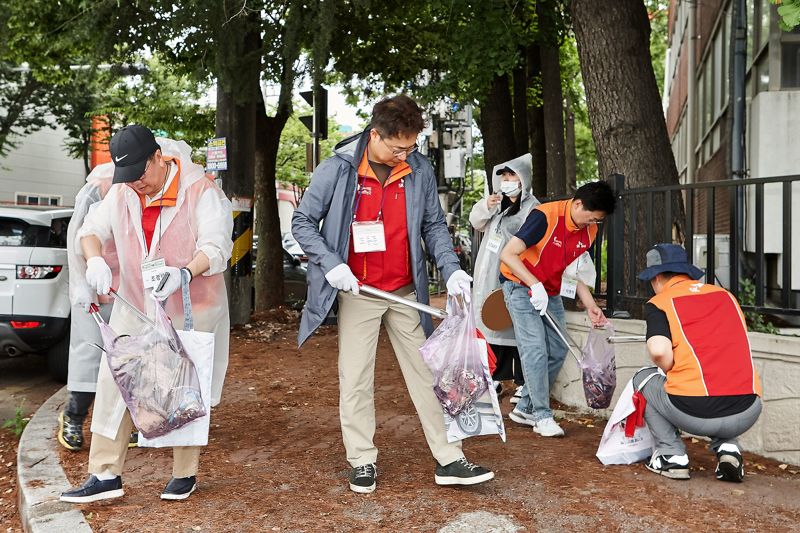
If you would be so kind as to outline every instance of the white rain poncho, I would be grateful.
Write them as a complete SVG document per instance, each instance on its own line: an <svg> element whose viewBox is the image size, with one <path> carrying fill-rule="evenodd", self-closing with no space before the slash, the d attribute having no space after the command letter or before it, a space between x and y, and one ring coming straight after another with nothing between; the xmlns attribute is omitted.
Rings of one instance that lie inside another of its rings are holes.
<svg viewBox="0 0 800 533"><path fill-rule="evenodd" d="M228 360L229 336L229 313L226 289L223 275L232 251L232 221L231 203L213 181L207 178L202 167L191 161L191 149L185 142L156 138L164 157L173 159L170 180L179 179L177 201L174 207L165 206L156 224L149 251L145 245L141 222L142 212L141 202L136 192L125 184L114 185L101 203L91 210L77 236L75 252L82 254L79 239L88 235L95 235L103 242L113 240L116 246L120 267L119 293L150 317L154 316L154 302L143 287L141 268L143 262L163 258L168 266L184 267L201 251L209 258L210 269L192 280L190 287L195 330L215 333L215 347L211 406L219 403ZM111 439L115 437L126 407L105 360L100 367L92 427L92 431ZM111 316L110 325L118 335L142 333L147 327L124 306L115 305ZM183 329L183 310L180 292L176 292L166 301L166 310L176 329Z"/></svg>
<svg viewBox="0 0 800 533"><path fill-rule="evenodd" d="M500 332L492 330L484 325L480 314L486 297L494 290L499 288L500 260L499 254L502 249L521 227L531 210L540 203L531 193L532 175L532 159L529 153L515 159L496 165L492 171L492 190L499 193L502 177L495 173L505 167L509 167L520 177L523 188L520 199L521 205L518 213L508 216L507 211L501 212L500 204L489 210L486 199L489 193L487 185L484 197L474 205L469 218L471 224L478 231L484 232L474 270L473 299L477 326L490 344L509 346L517 346L512 327ZM490 236L498 234L501 240L497 253L487 248Z"/></svg>

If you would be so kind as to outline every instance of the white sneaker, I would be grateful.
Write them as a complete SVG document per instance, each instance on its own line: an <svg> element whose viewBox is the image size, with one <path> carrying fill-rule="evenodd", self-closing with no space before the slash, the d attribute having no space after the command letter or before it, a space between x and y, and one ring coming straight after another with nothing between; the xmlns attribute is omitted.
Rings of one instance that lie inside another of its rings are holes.
<svg viewBox="0 0 800 533"><path fill-rule="evenodd" d="M533 424L533 431L544 437L561 437L565 435L564 431L552 417L550 418L546 418L538 421Z"/></svg>
<svg viewBox="0 0 800 533"><path fill-rule="evenodd" d="M517 423L531 426L535 426L535 421L532 414L527 414L516 408L509 413L509 419Z"/></svg>
<svg viewBox="0 0 800 533"><path fill-rule="evenodd" d="M523 386L518 386L513 396L509 400L511 404L517 404L520 400L522 396L522 390Z"/></svg>

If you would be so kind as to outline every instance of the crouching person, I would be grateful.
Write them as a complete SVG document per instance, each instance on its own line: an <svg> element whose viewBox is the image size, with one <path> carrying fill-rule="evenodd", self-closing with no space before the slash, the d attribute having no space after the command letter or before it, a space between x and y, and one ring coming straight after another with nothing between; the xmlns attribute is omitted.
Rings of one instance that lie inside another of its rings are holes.
<svg viewBox="0 0 800 533"><path fill-rule="evenodd" d="M655 450L646 468L656 473L674 479L689 479L689 460L678 430L711 438L711 448L717 455L716 479L739 482L744 478L744 462L737 438L755 423L761 412L761 384L752 359L744 316L735 298L723 288L696 281L703 275L702 271L688 262L685 250L680 246L672 244L658 244L647 252L646 269L638 275L641 280L650 282L656 295L646 304L647 348L652 361L667 375L655 375L641 389L647 401L644 416L654 440ZM634 386L638 387L656 369L644 369L634 377Z"/></svg>

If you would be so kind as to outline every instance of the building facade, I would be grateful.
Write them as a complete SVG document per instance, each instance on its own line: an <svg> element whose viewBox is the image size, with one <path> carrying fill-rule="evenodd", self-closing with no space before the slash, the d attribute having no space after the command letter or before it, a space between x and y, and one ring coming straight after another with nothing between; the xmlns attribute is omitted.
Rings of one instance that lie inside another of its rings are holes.
<svg viewBox="0 0 800 533"><path fill-rule="evenodd" d="M55 129L45 128L20 138L18 146L10 151L5 158L0 158L0 204L9 205L26 204L60 206L73 206L76 194L85 183L86 175L83 161L70 156L64 146L68 137L64 128L56 127Z"/></svg>
<svg viewBox="0 0 800 533"><path fill-rule="evenodd" d="M734 179L731 170L731 147L733 108L731 104L732 66L735 0L671 0L669 16L669 49L666 62L664 97L666 120L681 183L695 183ZM800 174L800 123L794 118L800 116L800 28L788 33L780 29L777 8L767 0L746 0L745 171L746 178L770 178ZM734 188L716 193L712 207L705 189L698 189L694 204L694 259L702 267L707 246L707 209L714 209L715 255L717 281L724 286L729 286L730 251L731 209ZM784 229L790 225L784 216L782 184L766 184L764 191L764 207L763 240L767 296L781 291L783 282ZM747 187L744 196L742 246L746 256L755 261L756 236L760 229L756 224L755 187ZM796 310L800 293L800 261L792 261L790 286ZM800 182L791 186L792 203L800 206ZM791 232L791 249L800 250L800 230Z"/></svg>

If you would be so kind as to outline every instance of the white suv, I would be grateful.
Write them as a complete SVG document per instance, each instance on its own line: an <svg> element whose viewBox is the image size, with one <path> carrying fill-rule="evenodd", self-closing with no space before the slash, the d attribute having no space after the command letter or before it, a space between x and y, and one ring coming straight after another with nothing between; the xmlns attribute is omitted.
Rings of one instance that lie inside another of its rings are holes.
<svg viewBox="0 0 800 533"><path fill-rule="evenodd" d="M67 229L73 209L22 207L0 207L0 355L15 356L34 352L47 354L49 370L55 379L65 382L67 375L69 344L70 318L67 253Z"/></svg>

